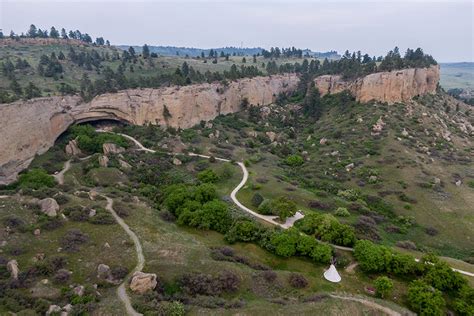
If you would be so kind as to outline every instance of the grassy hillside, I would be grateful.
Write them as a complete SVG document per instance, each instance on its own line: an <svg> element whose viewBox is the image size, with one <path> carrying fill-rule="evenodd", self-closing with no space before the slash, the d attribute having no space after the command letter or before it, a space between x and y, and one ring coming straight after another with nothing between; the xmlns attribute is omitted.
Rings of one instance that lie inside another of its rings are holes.
<svg viewBox="0 0 474 316"><path fill-rule="evenodd" d="M474 63L465 62L463 63L441 63L440 66L441 74L441 78L440 83L443 88L447 90L457 88L474 91Z"/></svg>

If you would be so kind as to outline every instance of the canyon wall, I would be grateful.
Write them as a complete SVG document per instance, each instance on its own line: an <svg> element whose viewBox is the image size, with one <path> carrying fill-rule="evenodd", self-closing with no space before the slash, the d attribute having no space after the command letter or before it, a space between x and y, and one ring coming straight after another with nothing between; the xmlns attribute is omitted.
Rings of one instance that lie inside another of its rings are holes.
<svg viewBox="0 0 474 316"><path fill-rule="evenodd" d="M53 145L55 141L71 124L101 119L115 119L138 125L153 124L184 128L191 127L203 121L211 120L221 114L233 113L241 110L241 102L245 97L252 105L266 105L273 102L278 94L296 90L299 79L295 74L242 79L225 85L218 83L168 87L157 89L132 89L98 96L88 103L83 103L79 96L72 96L40 98L0 105L0 184L10 183L15 180L18 172L27 167L36 154L44 153ZM349 90L360 102L375 101L393 103L408 101L415 96L435 92L439 78L439 66L433 66L428 68L418 69L406 69L397 71L376 73L351 81L344 81L339 75L320 76L314 80L322 95Z"/></svg>
<svg viewBox="0 0 474 316"><path fill-rule="evenodd" d="M40 98L0 105L0 184L10 183L15 180L18 172L27 167L36 154L44 153L52 146L57 138L73 123L104 119L115 119L138 125L154 124L185 128L191 127L203 121L211 120L221 114L233 113L241 110L241 102L245 97L253 105L266 105L272 103L278 94L295 90L300 79L294 74L249 78L235 81L225 85L219 83L191 85L180 87L176 86L157 89L133 89L98 96L88 103L82 103L80 97L72 96ZM165 117L164 112L171 114Z"/></svg>
<svg viewBox="0 0 474 316"><path fill-rule="evenodd" d="M375 73L351 81L343 80L341 76L335 75L326 75L315 78L315 83L322 95L329 93L337 93L347 89L359 102L367 102L371 101L386 102L390 104L408 101L416 96L431 93L435 93L439 80L440 74L438 65L434 65L428 68L414 68Z"/></svg>

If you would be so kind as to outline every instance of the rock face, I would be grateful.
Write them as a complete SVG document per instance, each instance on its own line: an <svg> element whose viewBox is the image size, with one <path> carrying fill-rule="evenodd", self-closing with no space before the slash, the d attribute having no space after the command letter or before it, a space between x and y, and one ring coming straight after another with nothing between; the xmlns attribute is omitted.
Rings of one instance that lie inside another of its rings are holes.
<svg viewBox="0 0 474 316"><path fill-rule="evenodd" d="M153 290L156 286L157 285L156 274L146 273L139 271L137 271L133 274L132 279L130 285L130 289L134 292L138 293L139 294L143 294L147 292L148 291Z"/></svg>
<svg viewBox="0 0 474 316"><path fill-rule="evenodd" d="M83 153L81 151L79 148L76 140L70 140L68 144L66 145L65 150L66 154L70 155L71 156L75 156Z"/></svg>
<svg viewBox="0 0 474 316"><path fill-rule="evenodd" d="M103 146L103 152L105 155L114 154L118 154L124 152L125 150L124 148L117 145L113 143L104 143Z"/></svg>
<svg viewBox="0 0 474 316"><path fill-rule="evenodd" d="M315 84L319 89L322 95L329 93L337 93L348 89L356 98L359 102L368 102L373 100L381 102L386 102L390 104L408 101L418 95L422 95L436 92L436 88L440 77L439 66L435 65L428 68L414 68L385 72L376 73L351 81L346 81L337 75L326 75L315 78Z"/></svg>
<svg viewBox="0 0 474 316"><path fill-rule="evenodd" d="M156 89L133 89L100 95L87 103L82 103L80 96L60 96L40 98L0 105L0 172L0 184L8 184L16 179L18 172L26 168L36 154L42 154L52 146L59 135L65 131L71 124L104 119L113 119L137 125L155 124L179 128L191 127L203 121L209 121L221 114L233 113L241 110L241 101L246 97L251 105L262 106L271 104L279 94L295 90L299 81L296 74L286 74L266 77L245 78L225 85L217 83L167 87ZM435 92L439 77L439 68L435 66L423 69L412 69L372 74L351 82L343 81L340 76L322 76L314 79L322 94L339 92L348 88L362 103L373 99L391 103L408 100L416 95Z"/></svg>
<svg viewBox="0 0 474 316"><path fill-rule="evenodd" d="M11 278L16 279L14 280L18 279L19 270L17 261L15 260L10 260L7 264L7 269L10 273Z"/></svg>
<svg viewBox="0 0 474 316"><path fill-rule="evenodd" d="M59 211L59 206L55 199L51 198L47 198L40 200L38 203L40 207L42 212L51 217L53 217L57 216L57 211Z"/></svg>

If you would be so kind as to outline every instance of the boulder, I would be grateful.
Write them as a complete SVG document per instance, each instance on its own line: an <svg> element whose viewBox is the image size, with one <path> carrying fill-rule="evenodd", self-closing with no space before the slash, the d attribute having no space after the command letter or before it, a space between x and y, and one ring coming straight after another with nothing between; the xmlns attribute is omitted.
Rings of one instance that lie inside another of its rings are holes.
<svg viewBox="0 0 474 316"><path fill-rule="evenodd" d="M254 137L255 139L258 135L259 134L255 131L249 131L248 134L249 137Z"/></svg>
<svg viewBox="0 0 474 316"><path fill-rule="evenodd" d="M460 185L461 187L462 181L461 180L457 180L455 183L455 185L459 187Z"/></svg>
<svg viewBox="0 0 474 316"><path fill-rule="evenodd" d="M88 216L90 217L94 217L96 214L96 210L94 209L90 209Z"/></svg>
<svg viewBox="0 0 474 316"><path fill-rule="evenodd" d="M408 130L407 132L405 128L404 128L401 134L403 135L401 136L408 137L409 135Z"/></svg>
<svg viewBox="0 0 474 316"><path fill-rule="evenodd" d="M14 280L18 279L19 270L18 266L18 262L17 261L13 259L13 260L8 261L7 265L7 269L10 273L11 278L16 279Z"/></svg>
<svg viewBox="0 0 474 316"><path fill-rule="evenodd" d="M47 316L54 314L60 313L61 311L61 307L57 305L50 305L47 312L46 313Z"/></svg>
<svg viewBox="0 0 474 316"><path fill-rule="evenodd" d="M110 268L108 265L104 264L99 264L97 270L97 277L100 279L106 280L110 278L111 277L111 273Z"/></svg>
<svg viewBox="0 0 474 316"><path fill-rule="evenodd" d="M372 133L371 133L373 136L380 135L385 125L385 123L382 118L381 116L377 121L372 127Z"/></svg>
<svg viewBox="0 0 474 316"><path fill-rule="evenodd" d="M33 233L35 237L36 236L40 236L41 235L41 231L38 227L37 229L35 229Z"/></svg>
<svg viewBox="0 0 474 316"><path fill-rule="evenodd" d="M68 144L66 145L65 150L66 154L72 156L74 156L82 154L82 151L79 149L78 145L77 140L73 139L75 140L70 140Z"/></svg>
<svg viewBox="0 0 474 316"><path fill-rule="evenodd" d="M133 274L132 279L130 285L130 289L134 292L139 294L143 294L155 288L157 284L157 278L156 274L149 273L145 273L140 271L137 271Z"/></svg>
<svg viewBox="0 0 474 316"><path fill-rule="evenodd" d="M272 131L268 132L265 133L268 138L269 138L271 142L274 142L276 140L277 134L274 132L270 132Z"/></svg>
<svg viewBox="0 0 474 316"><path fill-rule="evenodd" d="M53 217L57 216L57 212L59 211L59 206L55 199L51 198L47 198L40 200L38 203L40 207L42 212L51 217Z"/></svg>
<svg viewBox="0 0 474 316"><path fill-rule="evenodd" d="M80 285L79 285L73 288L73 294L78 295L76 296L82 297L84 294L84 290L85 290L84 286Z"/></svg>
<svg viewBox="0 0 474 316"><path fill-rule="evenodd" d="M128 163L125 161L121 159L119 159L119 161L120 167L126 170L128 170L132 168L132 166Z"/></svg>
<svg viewBox="0 0 474 316"><path fill-rule="evenodd" d="M118 154L124 152L125 150L124 148L117 145L113 143L104 143L103 146L103 152L105 155L112 154Z"/></svg>
<svg viewBox="0 0 474 316"><path fill-rule="evenodd" d="M89 199L93 201L96 200L96 199L99 194L97 190L93 189L91 189L88 193Z"/></svg>
<svg viewBox="0 0 474 316"><path fill-rule="evenodd" d="M98 161L100 166L102 167L106 167L108 166L109 158L107 156L103 155L101 155L100 157L99 155Z"/></svg>
<svg viewBox="0 0 474 316"><path fill-rule="evenodd" d="M345 168L347 172L350 172L354 167L354 163L351 163L347 165L346 164Z"/></svg>
<svg viewBox="0 0 474 316"><path fill-rule="evenodd" d="M173 161L172 161L174 165L178 166L182 164L181 160L179 160L179 159L175 157L174 159L173 157Z"/></svg>
<svg viewBox="0 0 474 316"><path fill-rule="evenodd" d="M321 138L319 143L321 144L319 145L325 145L327 142L328 141L327 138Z"/></svg>
<svg viewBox="0 0 474 316"><path fill-rule="evenodd" d="M213 123L209 121L205 123L205 128L210 129L213 127Z"/></svg>

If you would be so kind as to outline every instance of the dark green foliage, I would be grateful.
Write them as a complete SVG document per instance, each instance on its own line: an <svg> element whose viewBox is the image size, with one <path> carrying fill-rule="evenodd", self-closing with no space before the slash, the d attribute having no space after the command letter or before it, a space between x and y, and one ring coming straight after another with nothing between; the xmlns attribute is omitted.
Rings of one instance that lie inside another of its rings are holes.
<svg viewBox="0 0 474 316"><path fill-rule="evenodd" d="M312 235L321 240L343 246L352 246L356 240L354 229L348 225L342 224L333 216L329 214L317 214L313 213L305 216L304 218L296 222L294 225L307 234Z"/></svg>
<svg viewBox="0 0 474 316"><path fill-rule="evenodd" d="M54 187L56 183L53 176L47 174L44 170L40 169L32 169L21 175L20 174L17 186L23 189L33 189L37 190L46 187Z"/></svg>
<svg viewBox="0 0 474 316"><path fill-rule="evenodd" d="M374 286L376 290L376 295L379 297L384 298L388 296L391 292L393 289L393 281L389 278L385 276L381 276L376 279L374 283Z"/></svg>
<svg viewBox="0 0 474 316"><path fill-rule="evenodd" d="M439 316L444 315L445 302L440 291L434 288L420 280L416 280L411 283L408 289L407 299L410 306L412 310L416 312L421 316Z"/></svg>
<svg viewBox="0 0 474 316"><path fill-rule="evenodd" d="M258 240L260 236L262 229L256 222L249 220L245 219L241 219L234 222L231 227L225 235L225 240L230 243L241 242L253 242Z"/></svg>
<svg viewBox="0 0 474 316"><path fill-rule="evenodd" d="M283 196L273 200L267 200L261 203L258 209L259 213L266 215L275 215L279 216L281 220L286 220L286 218L293 216L297 210L297 207L294 201L291 200Z"/></svg>
<svg viewBox="0 0 474 316"><path fill-rule="evenodd" d="M79 246L87 242L89 239L88 235L87 235L83 233L78 229L71 229L67 231L67 232L63 237L60 242L62 247L65 251L71 252L75 252L79 250Z"/></svg>
<svg viewBox="0 0 474 316"><path fill-rule="evenodd" d="M453 306L454 304L454 309L458 314L463 316L474 315L474 288L471 287L467 285L464 285L460 290L458 294L458 296L454 301Z"/></svg>
<svg viewBox="0 0 474 316"><path fill-rule="evenodd" d="M225 293L234 292L238 290L240 284L240 280L238 276L232 272L228 271L224 271L215 276L207 275L202 273L186 274L181 277L178 282L182 290L186 293L192 296L201 295L207 295L211 296L224 294Z"/></svg>
<svg viewBox="0 0 474 316"><path fill-rule="evenodd" d="M128 148L128 144L127 140L122 136L114 134L106 133L102 133L96 132L94 128L90 125L75 125L70 128L71 136L73 138L77 138L79 148L84 151L88 153L93 153L102 152L102 148L104 143L114 143L122 147Z"/></svg>
<svg viewBox="0 0 474 316"><path fill-rule="evenodd" d="M301 156L297 155L290 155L285 159L285 163L290 166L293 167L300 166L304 163L304 159Z"/></svg>
<svg viewBox="0 0 474 316"><path fill-rule="evenodd" d="M252 205L256 207L259 207L264 200L263 196L259 193L258 192L254 194L251 200Z"/></svg>
<svg viewBox="0 0 474 316"><path fill-rule="evenodd" d="M219 179L218 175L211 169L205 169L197 174L197 176L198 180L204 183L214 183L218 181Z"/></svg>

